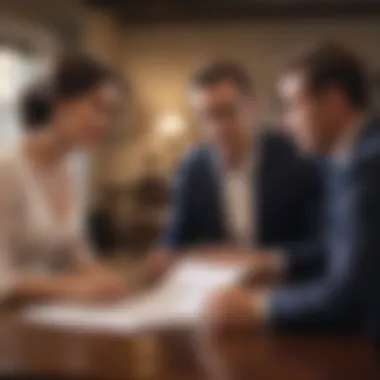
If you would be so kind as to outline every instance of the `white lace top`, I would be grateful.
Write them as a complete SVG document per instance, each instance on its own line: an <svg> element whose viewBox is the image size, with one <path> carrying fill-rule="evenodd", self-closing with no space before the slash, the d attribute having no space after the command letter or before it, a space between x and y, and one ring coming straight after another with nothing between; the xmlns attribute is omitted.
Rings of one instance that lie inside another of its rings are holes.
<svg viewBox="0 0 380 380"><path fill-rule="evenodd" d="M71 205L66 219L58 220L50 208L44 192L43 185L34 169L23 152L19 145L6 152L1 153L0 158L0 297L2 298L10 292L16 276L26 272L34 272L53 273L58 270L64 270L87 261L91 259L90 251L87 246L84 232L85 196L78 171L72 160L67 159L62 172L69 183Z"/></svg>

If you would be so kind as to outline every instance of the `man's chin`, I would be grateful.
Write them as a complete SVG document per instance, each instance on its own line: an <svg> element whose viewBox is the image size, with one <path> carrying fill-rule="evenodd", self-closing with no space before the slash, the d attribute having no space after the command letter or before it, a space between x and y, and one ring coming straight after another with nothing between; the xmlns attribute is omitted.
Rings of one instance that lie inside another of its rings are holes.
<svg viewBox="0 0 380 380"><path fill-rule="evenodd" d="M306 157L319 155L320 153L320 149L316 145L309 143L301 142L303 143L299 143L298 145L300 149L301 154Z"/></svg>

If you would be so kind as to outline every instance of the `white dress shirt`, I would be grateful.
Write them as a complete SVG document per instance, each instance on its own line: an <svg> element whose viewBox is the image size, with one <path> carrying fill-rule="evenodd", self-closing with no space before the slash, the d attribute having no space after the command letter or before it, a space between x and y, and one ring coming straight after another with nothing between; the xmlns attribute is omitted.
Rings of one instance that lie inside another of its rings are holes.
<svg viewBox="0 0 380 380"><path fill-rule="evenodd" d="M254 198L255 198L252 168L251 163L245 163L234 169L225 169L222 173L223 182L222 182L224 198L224 212L226 220L226 225L230 235L235 243L242 247L250 247L254 242L254 229L255 225L254 216Z"/></svg>

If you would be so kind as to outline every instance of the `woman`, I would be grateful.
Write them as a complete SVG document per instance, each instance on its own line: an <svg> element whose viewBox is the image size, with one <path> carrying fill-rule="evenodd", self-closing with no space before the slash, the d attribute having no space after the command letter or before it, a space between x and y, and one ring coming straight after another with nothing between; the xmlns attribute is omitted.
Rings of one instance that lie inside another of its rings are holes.
<svg viewBox="0 0 380 380"><path fill-rule="evenodd" d="M74 55L63 59L56 65L51 75L48 86L37 87L25 95L22 104L22 113L26 134L22 142L8 152L2 152L0 160L0 290L2 299L31 301L35 300L106 301L124 297L126 287L123 279L101 265L93 257L83 231L86 199L80 177L72 157L77 150L88 150L95 146L105 137L120 102L120 84L114 74L106 67L84 55Z"/></svg>

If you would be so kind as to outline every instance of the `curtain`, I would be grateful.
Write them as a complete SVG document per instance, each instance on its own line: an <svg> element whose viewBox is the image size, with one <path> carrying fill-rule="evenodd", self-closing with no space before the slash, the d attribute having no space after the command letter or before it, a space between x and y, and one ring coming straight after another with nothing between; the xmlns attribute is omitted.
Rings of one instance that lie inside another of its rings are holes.
<svg viewBox="0 0 380 380"><path fill-rule="evenodd" d="M0 45L0 149L17 141L21 135L21 131L19 123L18 110L18 99L21 92L27 84L37 73L37 63L33 56L6 45Z"/></svg>

